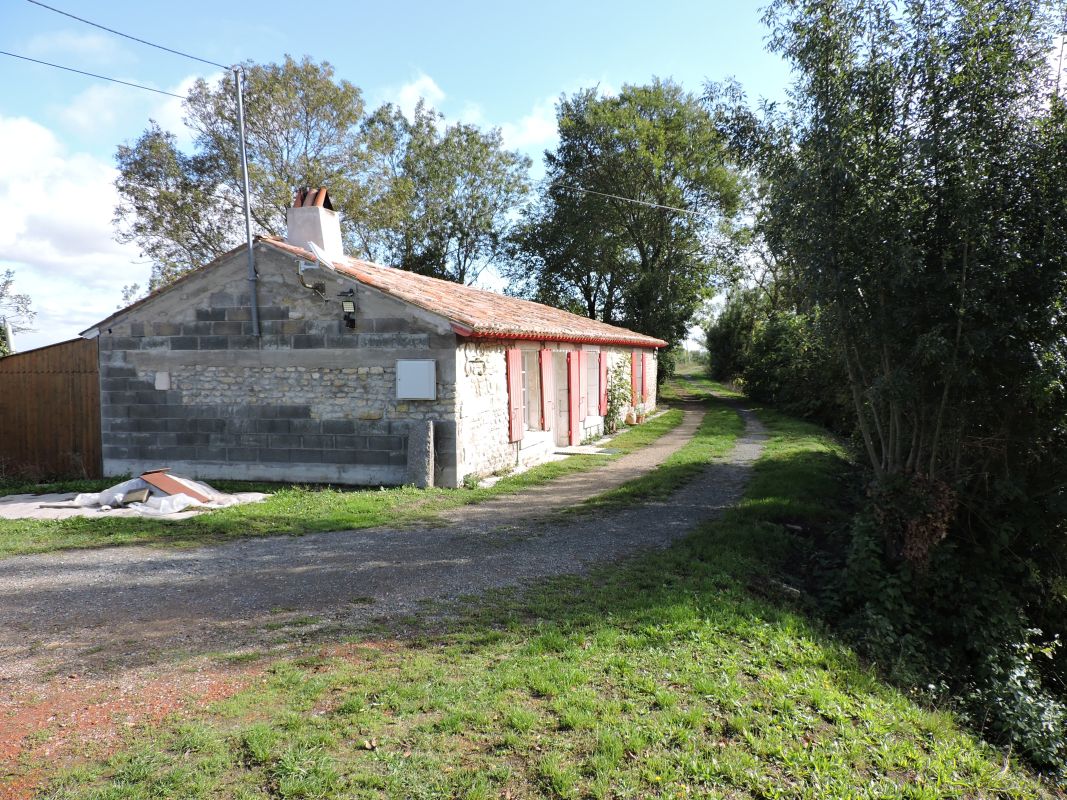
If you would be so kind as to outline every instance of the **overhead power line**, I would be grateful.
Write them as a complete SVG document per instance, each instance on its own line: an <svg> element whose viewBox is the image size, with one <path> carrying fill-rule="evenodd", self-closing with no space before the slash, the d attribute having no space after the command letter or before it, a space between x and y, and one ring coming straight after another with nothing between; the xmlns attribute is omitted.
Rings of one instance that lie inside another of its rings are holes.
<svg viewBox="0 0 1067 800"><path fill-rule="evenodd" d="M38 0L27 0L27 2L115 35L176 55L226 70L235 70L239 68L225 65L133 36L43 3ZM653 208L668 210L708 219L711 215L696 211L583 188L553 180L551 184L567 190L580 192ZM180 95L153 88L39 60L0 50L1 54L92 77L181 99L186 99Z"/></svg>
<svg viewBox="0 0 1067 800"><path fill-rule="evenodd" d="M591 194L630 203L688 214L700 217L709 218L711 215L702 212L650 202L608 193L601 192L563 183L558 181L553 181L548 185L555 186L568 190Z"/></svg>
<svg viewBox="0 0 1067 800"><path fill-rule="evenodd" d="M106 76L36 59L6 51L0 50L0 54L66 71L139 89L184 100L184 96L163 90Z"/></svg>
<svg viewBox="0 0 1067 800"><path fill-rule="evenodd" d="M226 70L232 69L230 66L199 57L174 49L157 44L119 31L91 21L35 0L26 1L56 13L124 38L167 52Z"/></svg>

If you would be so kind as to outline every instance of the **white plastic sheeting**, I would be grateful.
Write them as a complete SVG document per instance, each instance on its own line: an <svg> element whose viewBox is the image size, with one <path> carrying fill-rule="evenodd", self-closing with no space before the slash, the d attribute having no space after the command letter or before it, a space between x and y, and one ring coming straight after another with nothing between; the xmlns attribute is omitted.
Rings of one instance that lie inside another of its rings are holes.
<svg viewBox="0 0 1067 800"><path fill-rule="evenodd" d="M243 498L220 492L209 485L170 474L175 481L208 498L210 502L204 503L187 494L167 494L140 478L134 478L116 485L98 493L77 494L72 501L74 506L85 508L98 508L103 511L121 507L133 510L144 516L166 516L182 512L192 507L216 509L240 503ZM140 489L149 489L149 497L143 502L124 504L125 495Z"/></svg>

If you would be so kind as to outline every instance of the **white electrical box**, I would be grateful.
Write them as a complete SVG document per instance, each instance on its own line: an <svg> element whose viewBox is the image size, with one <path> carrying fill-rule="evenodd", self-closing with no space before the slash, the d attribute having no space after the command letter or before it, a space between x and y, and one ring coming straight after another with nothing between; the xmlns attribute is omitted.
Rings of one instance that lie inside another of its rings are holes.
<svg viewBox="0 0 1067 800"><path fill-rule="evenodd" d="M396 360L396 399L436 400L436 360Z"/></svg>

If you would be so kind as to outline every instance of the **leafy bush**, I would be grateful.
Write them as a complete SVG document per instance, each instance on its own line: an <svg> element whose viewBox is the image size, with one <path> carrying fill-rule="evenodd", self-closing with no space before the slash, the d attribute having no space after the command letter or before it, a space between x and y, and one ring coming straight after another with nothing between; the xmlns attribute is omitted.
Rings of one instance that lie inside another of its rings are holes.
<svg viewBox="0 0 1067 800"><path fill-rule="evenodd" d="M929 560L918 565L887 551L887 539L875 504L862 510L851 522L847 559L835 582L824 588L823 610L834 617L864 655L897 683L935 693L939 701L955 699L973 726L991 741L1009 745L1039 768L1060 772L1067 768L1067 708L1062 699L1062 685L1057 684L1055 659L1059 652L1059 635L1043 636L1041 631L1029 626L1018 600L1028 579L1006 558L991 565L989 557L973 556L952 536L928 554ZM931 511L924 499L913 503L913 518L921 519Z"/></svg>
<svg viewBox="0 0 1067 800"><path fill-rule="evenodd" d="M626 409L630 406L632 398L630 377L627 365L620 361L610 370L608 380L607 405L607 412L604 422L606 432L613 433L619 430L623 422Z"/></svg>
<svg viewBox="0 0 1067 800"><path fill-rule="evenodd" d="M714 380L737 381L750 397L819 423L837 432L850 431L852 426L850 402L844 390L846 384L840 359L821 328L818 314L768 310L765 303L750 291L740 291L730 296L722 312L706 331L706 344L709 356L709 374Z"/></svg>
<svg viewBox="0 0 1067 800"><path fill-rule="evenodd" d="M1022 639L988 655L981 664L979 674L971 690L965 695L972 724L991 738L1009 743L1015 749L1023 753L1037 766L1063 774L1067 771L1067 705L1050 694L1044 687L1035 662L1037 656L1051 661L1061 642L1058 636L1047 642L1041 642L1042 630L1032 628L1024 630Z"/></svg>
<svg viewBox="0 0 1067 800"><path fill-rule="evenodd" d="M730 381L739 378L744 371L757 315L761 314L758 295L750 290L739 290L730 294L722 311L705 330L705 343L708 361L708 373L713 380Z"/></svg>
<svg viewBox="0 0 1067 800"><path fill-rule="evenodd" d="M657 374L656 376L657 386L662 386L664 382L676 375L677 361L680 348L678 344L660 351L657 360Z"/></svg>

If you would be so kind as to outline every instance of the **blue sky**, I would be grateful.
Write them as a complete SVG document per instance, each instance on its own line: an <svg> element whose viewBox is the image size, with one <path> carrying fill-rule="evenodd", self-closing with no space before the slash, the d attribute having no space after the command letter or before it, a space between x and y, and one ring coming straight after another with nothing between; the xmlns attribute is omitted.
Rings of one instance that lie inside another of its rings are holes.
<svg viewBox="0 0 1067 800"><path fill-rule="evenodd" d="M390 100L410 108L420 95L449 118L502 127L506 143L540 161L542 152L554 145L554 102L559 95L597 84L608 93L625 84L669 76L695 92L708 80L736 77L752 98L781 99L789 76L782 61L765 51L761 4L715 0L653 3L620 2L452 3L185 2L181 4L48 0L48 4L128 33L223 64L246 59L270 63L288 54L332 62L338 75L361 87L369 106ZM35 332L16 335L16 345L23 350L66 339L116 310L124 284L146 282L149 270L134 247L115 244L110 223L115 196L111 186L115 145L136 138L151 118L179 133L182 108L177 100L0 56L0 269L15 269L17 290L31 295L38 315ZM0 49L182 94L194 77L211 75L214 68L124 40L21 0L3 0L0 10Z"/></svg>

